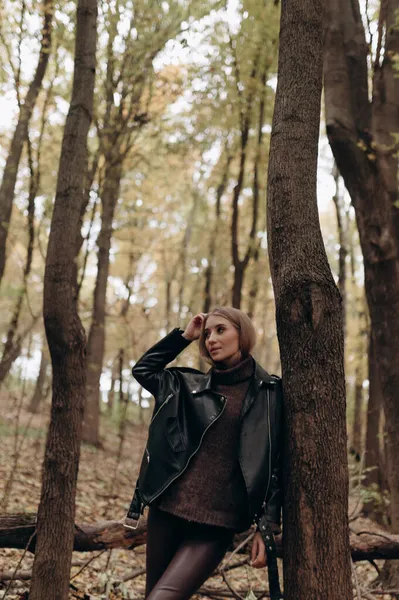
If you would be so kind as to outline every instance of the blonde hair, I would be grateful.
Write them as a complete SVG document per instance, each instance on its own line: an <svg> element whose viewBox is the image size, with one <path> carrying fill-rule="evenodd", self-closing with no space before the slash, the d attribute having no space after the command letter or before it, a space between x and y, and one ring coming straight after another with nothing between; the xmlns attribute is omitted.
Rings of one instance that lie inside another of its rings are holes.
<svg viewBox="0 0 399 600"><path fill-rule="evenodd" d="M206 317L203 322L202 331L199 340L199 348L200 356L206 361L211 364L213 364L213 360L207 350L205 343L205 332L207 319L211 316L218 315L226 319L235 327L239 334L239 344L242 357L244 359L250 354L256 343L256 332L253 323L247 314L238 309L230 307L215 307Z"/></svg>

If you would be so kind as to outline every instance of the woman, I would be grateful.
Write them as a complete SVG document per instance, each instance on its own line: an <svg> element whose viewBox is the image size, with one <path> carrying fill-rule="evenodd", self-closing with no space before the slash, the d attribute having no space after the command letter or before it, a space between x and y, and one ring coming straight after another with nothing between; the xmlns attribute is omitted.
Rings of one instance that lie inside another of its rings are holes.
<svg viewBox="0 0 399 600"><path fill-rule="evenodd" d="M155 407L135 492L125 524L137 521L145 506L149 505L147 537L146 600L184 600L190 598L220 563L236 532L245 531L254 523L270 524L279 530L281 505L280 462L282 446L282 399L280 379L267 373L251 356L256 337L254 326L248 316L240 310L231 308L217 308L208 314L201 313L192 318L184 331L176 329L145 353L133 368L133 374L137 381L155 397ZM199 338L200 355L213 366L206 374L191 368L165 368L184 348ZM261 533L257 530L252 547L252 566L259 568L266 565L265 545Z"/></svg>

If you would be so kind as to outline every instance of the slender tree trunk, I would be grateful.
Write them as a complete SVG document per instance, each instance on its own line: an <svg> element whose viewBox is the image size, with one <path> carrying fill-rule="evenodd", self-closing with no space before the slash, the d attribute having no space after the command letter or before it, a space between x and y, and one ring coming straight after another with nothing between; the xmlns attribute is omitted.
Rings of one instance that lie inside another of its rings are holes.
<svg viewBox="0 0 399 600"><path fill-rule="evenodd" d="M346 331L346 277L346 258L348 254L348 243L346 214L343 195L340 193L339 178L340 180L339 171L334 163L333 173L336 189L333 198L336 210L337 223L339 242L338 271L338 286L342 299L342 307L344 318L344 335Z"/></svg>
<svg viewBox="0 0 399 600"><path fill-rule="evenodd" d="M112 370L111 381L111 385L110 389L108 393L108 397L107 410L109 415L112 415L113 411L115 396L115 386L117 379L114 369L113 367Z"/></svg>
<svg viewBox="0 0 399 600"><path fill-rule="evenodd" d="M363 514L367 517L372 518L382 525L382 507L381 503L377 501L377 495L382 493L383 489L382 482L382 458L380 436L382 400L376 361L374 353L374 345L370 334L368 354L369 376L369 394L367 414L366 436L365 449L365 473L364 484L370 491L373 497L363 505Z"/></svg>
<svg viewBox="0 0 399 600"><path fill-rule="evenodd" d="M212 293L212 287L215 264L215 253L217 245L219 232L221 212L221 200L225 192L228 181L230 166L232 159L232 157L226 144L227 158L221 181L217 188L216 194L215 215L214 227L210 238L208 254L208 262L205 274L204 297L203 312L208 313L211 307Z"/></svg>
<svg viewBox="0 0 399 600"><path fill-rule="evenodd" d="M260 165L262 154L264 117L267 86L266 88L267 74L267 70L265 66L262 78L262 94L260 103L258 123L257 142L257 146L254 167L254 171L252 189L253 197L255 206L259 206L260 190L260 182L259 177ZM258 264L260 249L260 241L254 238L252 241L253 246L252 251L254 265L253 266L252 279L249 291L248 314L251 319L254 317L256 301L259 288L259 281Z"/></svg>
<svg viewBox="0 0 399 600"><path fill-rule="evenodd" d="M256 87L253 83L249 91L244 106L240 86L241 85L237 61L237 57L235 56L236 83L240 102L240 152L239 171L237 181L233 191L232 204L231 239L231 244L232 262L234 270L232 292L232 306L236 308L240 309L243 284L246 270L253 251L253 247L255 238L257 225L259 204L259 197L253 194L252 209L252 220L247 247L244 258L240 260L239 253L239 237L238 233L239 217L239 200L244 183L245 177L246 166L248 155L248 147L251 122L253 118L252 114ZM258 71L260 63L261 53L261 46L257 47L252 64L251 81L255 82L259 75ZM262 85L265 86L265 74L262 78Z"/></svg>
<svg viewBox="0 0 399 600"><path fill-rule="evenodd" d="M44 286L44 320L53 369L53 391L51 417L46 445L41 496L37 520L35 555L30 592L30 600L67 600L69 595L69 584L71 560L74 541L75 496L79 462L81 430L84 404L85 382L85 355L86 343L84 330L77 313L74 298L76 281L73 281L74 272L75 246L71 241L77 238L82 194L87 167L87 136L90 126L94 94L97 6L96 0L78 0L74 76L71 102L64 130L55 201L47 253Z"/></svg>
<svg viewBox="0 0 399 600"><path fill-rule="evenodd" d="M34 77L30 85L24 102L20 108L20 112L16 128L14 132L3 175L0 191L0 283L4 272L6 257L6 244L9 229L18 170L23 147L28 137L28 127L48 64L50 53L54 6L54 0L43 0L43 22L40 53Z"/></svg>
<svg viewBox="0 0 399 600"><path fill-rule="evenodd" d="M356 367L354 395L354 412L352 434L352 449L358 461L360 461L362 450L362 414L363 392L363 384L362 367L359 363Z"/></svg>
<svg viewBox="0 0 399 600"><path fill-rule="evenodd" d="M321 0L282 0L277 90L272 128L268 180L268 234L271 270L276 300L277 329L280 346L285 400L286 428L284 528L284 600L352 600L352 593L347 505L348 488L343 323L340 296L330 270L320 230L316 193L316 181L322 73L323 29L322 25L323 5Z"/></svg>
<svg viewBox="0 0 399 600"><path fill-rule="evenodd" d="M39 373L37 378L35 387L33 395L32 395L28 409L32 414L36 414L42 401L45 396L46 384L48 376L47 373L50 366L50 362L46 351L43 347L42 351L41 360L39 369Z"/></svg>
<svg viewBox="0 0 399 600"><path fill-rule="evenodd" d="M102 225L98 240L98 255L97 276L94 294L92 322L89 332L87 350L87 370L86 397L82 437L83 441L93 445L100 445L99 428L100 406L100 379L102 371L105 345L105 318L107 283L109 271L109 256L113 229L112 229L115 210L119 194L122 169L122 163L118 162L109 164L106 170L104 181L104 188L102 192Z"/></svg>
<svg viewBox="0 0 399 600"><path fill-rule="evenodd" d="M398 209L394 206L398 191L398 160L394 150L394 134L399 132L399 79L395 78L393 61L399 50L399 31L394 26L395 13L399 7L399 0L384 0L381 6L376 59L374 63L372 104L369 100L368 48L358 2L348 3L344 0L330 0L329 11L326 17L325 74L325 88L327 131L332 151L351 197L355 211L365 270L365 287L375 348L375 354L382 390L387 436L387 478L390 490L392 514L392 532L399 532L399 413L398 391L399 387L399 268L398 238L399 226Z"/></svg>
<svg viewBox="0 0 399 600"><path fill-rule="evenodd" d="M249 290L248 297L248 309L247 313L251 320L255 315L255 310L257 298L259 290L259 283L260 277L259 268L259 264L260 244L257 244L253 256L253 265L251 283Z"/></svg>
<svg viewBox="0 0 399 600"><path fill-rule="evenodd" d="M196 215L200 196L197 190L193 190L193 203L188 217L186 226L176 267L176 271L180 268L180 276L178 298L178 306L177 321L176 325L180 327L180 322L182 317L184 301L184 294L186 286L187 266L187 252L191 241L193 229L195 227Z"/></svg>
<svg viewBox="0 0 399 600"><path fill-rule="evenodd" d="M39 184L39 178L34 171L30 143L29 145L29 161L31 173L30 178L27 215L28 237L27 255L23 275L22 286L17 299L7 333L6 341L4 345L3 353L0 364L0 382L2 382L8 373L14 361L20 354L22 341L20 337L16 340L15 339L18 327L23 304L27 292L28 280L32 264L35 233L34 232L35 202Z"/></svg>

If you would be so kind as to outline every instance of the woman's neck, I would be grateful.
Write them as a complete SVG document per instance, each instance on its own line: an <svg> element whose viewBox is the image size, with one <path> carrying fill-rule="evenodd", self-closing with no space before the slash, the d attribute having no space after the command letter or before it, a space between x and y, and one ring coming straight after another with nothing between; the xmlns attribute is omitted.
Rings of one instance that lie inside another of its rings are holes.
<svg viewBox="0 0 399 600"><path fill-rule="evenodd" d="M240 351L237 352L237 353L223 361L213 363L215 364L215 368L219 370L225 370L230 369L238 365L243 359Z"/></svg>

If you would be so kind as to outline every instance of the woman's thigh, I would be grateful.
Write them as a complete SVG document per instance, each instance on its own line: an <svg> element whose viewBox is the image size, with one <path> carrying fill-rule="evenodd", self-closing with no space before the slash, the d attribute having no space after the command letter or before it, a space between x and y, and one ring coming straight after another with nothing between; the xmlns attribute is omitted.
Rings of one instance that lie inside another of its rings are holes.
<svg viewBox="0 0 399 600"><path fill-rule="evenodd" d="M150 592L163 574L176 552L183 538L184 524L183 520L166 512L160 510L155 507L151 507L148 514L147 525L146 560L146 598Z"/></svg>
<svg viewBox="0 0 399 600"><path fill-rule="evenodd" d="M184 538L166 569L148 596L146 600L188 600L195 592L208 578L221 562L233 537L233 531L217 527L212 527L194 524L189 524L185 527Z"/></svg>

